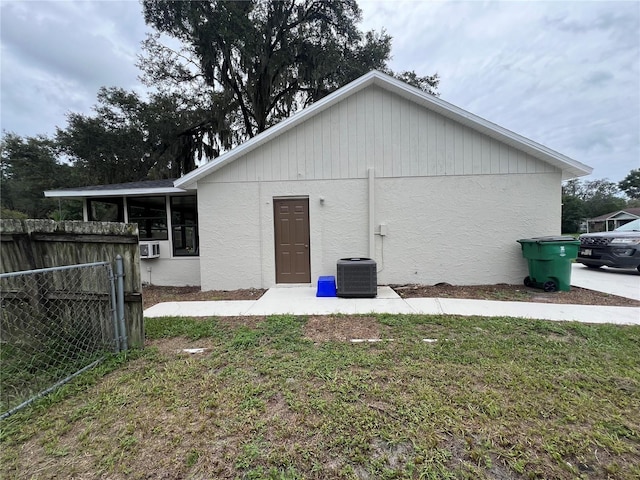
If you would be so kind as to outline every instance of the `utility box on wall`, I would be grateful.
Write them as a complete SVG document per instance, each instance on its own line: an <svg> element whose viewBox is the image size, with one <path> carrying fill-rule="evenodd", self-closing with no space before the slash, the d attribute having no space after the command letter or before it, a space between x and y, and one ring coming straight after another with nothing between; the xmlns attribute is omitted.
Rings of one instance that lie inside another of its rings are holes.
<svg viewBox="0 0 640 480"><path fill-rule="evenodd" d="M374 260L367 258L342 258L337 263L337 296L342 297L360 298L375 297L377 294L377 266Z"/></svg>

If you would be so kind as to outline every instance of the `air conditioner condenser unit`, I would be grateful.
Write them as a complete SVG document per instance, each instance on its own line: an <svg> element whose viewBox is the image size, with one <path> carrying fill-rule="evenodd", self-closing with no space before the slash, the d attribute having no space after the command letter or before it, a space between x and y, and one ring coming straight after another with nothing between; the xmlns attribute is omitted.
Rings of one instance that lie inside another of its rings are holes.
<svg viewBox="0 0 640 480"><path fill-rule="evenodd" d="M367 297L372 298L377 295L377 266L374 260L367 258L343 258L337 262L337 297Z"/></svg>

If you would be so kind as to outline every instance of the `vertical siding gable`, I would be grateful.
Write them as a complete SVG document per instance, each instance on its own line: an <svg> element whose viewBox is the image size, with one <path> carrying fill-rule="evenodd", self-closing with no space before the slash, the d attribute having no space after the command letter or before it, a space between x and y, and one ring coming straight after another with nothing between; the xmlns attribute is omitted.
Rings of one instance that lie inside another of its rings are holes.
<svg viewBox="0 0 640 480"><path fill-rule="evenodd" d="M366 178L368 168L375 167L377 177L445 176L454 175L521 174L556 172L557 168L401 97L376 86L370 86L314 116L206 177L206 182L229 182Z"/></svg>

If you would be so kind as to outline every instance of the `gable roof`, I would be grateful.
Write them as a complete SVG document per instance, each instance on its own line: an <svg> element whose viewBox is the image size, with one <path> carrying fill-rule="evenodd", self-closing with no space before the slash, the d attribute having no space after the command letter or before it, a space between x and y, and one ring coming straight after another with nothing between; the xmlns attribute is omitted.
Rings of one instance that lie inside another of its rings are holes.
<svg viewBox="0 0 640 480"><path fill-rule="evenodd" d="M174 183L176 179L165 179L161 180L152 180L115 184L77 187L46 191L44 193L45 197L51 197L55 198L70 197L74 198L85 197L109 197L116 196L153 195L173 193L185 193L184 189L175 187Z"/></svg>
<svg viewBox="0 0 640 480"><path fill-rule="evenodd" d="M622 219L636 218L640 218L640 208L628 208L612 212L596 217L589 219L589 222L605 221L609 219L617 218Z"/></svg>
<svg viewBox="0 0 640 480"><path fill-rule="evenodd" d="M394 78L378 71L371 71L310 106L300 111L217 158L201 166L177 180L175 186L181 188L193 188L198 180L212 173L298 125L303 122L367 87L375 85L435 112L552 165L561 170L563 180L591 174L593 168L519 135Z"/></svg>

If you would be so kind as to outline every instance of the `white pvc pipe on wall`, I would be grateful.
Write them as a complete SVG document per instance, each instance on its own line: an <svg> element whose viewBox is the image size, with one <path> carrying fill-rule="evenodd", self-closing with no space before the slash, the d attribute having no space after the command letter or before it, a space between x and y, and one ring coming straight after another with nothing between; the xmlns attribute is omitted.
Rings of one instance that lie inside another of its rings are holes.
<svg viewBox="0 0 640 480"><path fill-rule="evenodd" d="M375 213L374 209L375 205L375 173L373 168L368 168L368 199L369 203L368 207L369 217L369 258L374 259L375 253Z"/></svg>

